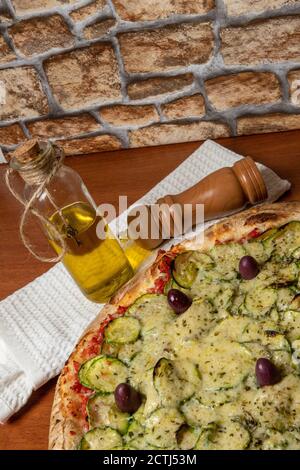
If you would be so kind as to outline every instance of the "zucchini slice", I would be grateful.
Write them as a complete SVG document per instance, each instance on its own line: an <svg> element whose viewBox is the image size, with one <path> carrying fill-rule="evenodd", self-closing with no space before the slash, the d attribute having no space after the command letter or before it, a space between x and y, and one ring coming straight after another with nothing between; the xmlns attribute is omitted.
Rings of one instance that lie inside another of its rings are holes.
<svg viewBox="0 0 300 470"><path fill-rule="evenodd" d="M210 330L217 322L217 317L213 310L212 305L206 302L195 300L188 310L181 315L178 316L169 327L169 335L172 339L174 343L177 342L184 341L195 338L199 339L202 335Z"/></svg>
<svg viewBox="0 0 300 470"><path fill-rule="evenodd" d="M176 436L177 444L180 450L189 450L193 449L197 442L199 438L200 434L200 429L194 428L185 424L180 427L181 428L177 431Z"/></svg>
<svg viewBox="0 0 300 470"><path fill-rule="evenodd" d="M198 302L202 302L206 300L213 303L215 298L222 292L223 287L222 282L218 281L213 282L207 278L205 279L196 281L191 288L191 294Z"/></svg>
<svg viewBox="0 0 300 470"><path fill-rule="evenodd" d="M88 361L83 365L79 371L79 379L82 384L91 389L105 393L113 393L116 387L120 383L126 382L128 374L127 367L120 361L118 359L101 355Z"/></svg>
<svg viewBox="0 0 300 470"><path fill-rule="evenodd" d="M129 366L131 362L138 353L142 350L143 344L141 340L138 340L137 342L125 344L120 347L118 355L118 359L122 362Z"/></svg>
<svg viewBox="0 0 300 470"><path fill-rule="evenodd" d="M177 283L173 277L172 276L166 284L164 288L164 295L167 295L170 289L175 289L180 290L183 292L188 293L188 289L186 289L181 286Z"/></svg>
<svg viewBox="0 0 300 470"><path fill-rule="evenodd" d="M128 444L137 439L139 439L143 438L144 434L144 428L137 420L133 419L131 421L126 434L125 433L124 439Z"/></svg>
<svg viewBox="0 0 300 470"><path fill-rule="evenodd" d="M82 364L79 370L78 375L79 380L82 385L88 388L91 388L86 378L86 375L87 371L92 364L97 360L99 356L97 356L89 360Z"/></svg>
<svg viewBox="0 0 300 470"><path fill-rule="evenodd" d="M283 432L278 431L274 429L269 429L267 432L268 436L266 440L264 441L262 449L265 450L299 450L300 446L300 436L299 432L294 429L290 433L289 431Z"/></svg>
<svg viewBox="0 0 300 470"><path fill-rule="evenodd" d="M285 288L279 288L277 291L277 308L279 312L281 312L287 310L290 306L295 296L294 292L291 288L287 287Z"/></svg>
<svg viewBox="0 0 300 470"><path fill-rule="evenodd" d="M253 367L253 361L249 353L239 344L231 340L222 338L222 341L218 341L218 336L213 337L214 330L211 336L208 337L205 345L200 349L199 354L198 365L202 379L203 389L211 391L220 391L234 388L240 384L248 374Z"/></svg>
<svg viewBox="0 0 300 470"><path fill-rule="evenodd" d="M95 428L85 434L82 439L79 446L79 450L112 450L117 447L123 447L123 443L121 435L117 431L110 428L100 429L102 428Z"/></svg>
<svg viewBox="0 0 300 470"><path fill-rule="evenodd" d="M290 305L290 309L293 310L300 310L300 295L295 293L295 296L293 300Z"/></svg>
<svg viewBox="0 0 300 470"><path fill-rule="evenodd" d="M300 259L300 247L299 247L295 249L292 254L293 259L297 260L298 262Z"/></svg>
<svg viewBox="0 0 300 470"><path fill-rule="evenodd" d="M269 256L271 256L274 248L274 240L277 235L279 231L277 228L273 228L268 230L255 239L257 240L255 241L262 242L263 245L266 252Z"/></svg>
<svg viewBox="0 0 300 470"><path fill-rule="evenodd" d="M262 241L257 241L257 239L254 241L249 242L244 244L245 250L246 250L248 255L252 256L257 262L257 263L262 264L266 262L270 257L270 253L265 247Z"/></svg>
<svg viewBox="0 0 300 470"><path fill-rule="evenodd" d="M233 299L235 291L234 287L227 285L230 283L223 283L221 292L217 294L215 298L213 299L213 303L215 307L219 314L222 312L226 315L226 312L230 309Z"/></svg>
<svg viewBox="0 0 300 470"><path fill-rule="evenodd" d="M300 246L300 221L294 221L289 223L285 226L279 230L273 239L274 249L276 256L280 258L291 258L295 252Z"/></svg>
<svg viewBox="0 0 300 470"><path fill-rule="evenodd" d="M290 347L288 341L282 333L281 328L275 323L271 321L257 321L251 320L240 336L239 341L245 346L250 348L254 343L258 343L262 346L266 348L270 351L290 351Z"/></svg>
<svg viewBox="0 0 300 470"><path fill-rule="evenodd" d="M140 322L136 318L130 317L120 317L110 322L105 331L105 338L108 343L124 344L128 343L132 343L136 341L139 336L141 328Z"/></svg>
<svg viewBox="0 0 300 470"><path fill-rule="evenodd" d="M266 288L255 289L247 293L245 300L245 304L248 311L254 318L265 316L271 309L277 300L277 290L273 288L268 287Z"/></svg>
<svg viewBox="0 0 300 470"><path fill-rule="evenodd" d="M207 407L212 408L218 407L228 403L230 403L236 400L240 394L242 385L243 386L244 382L243 381L236 387L227 389L211 390L202 390L197 393L197 398L200 404L207 408Z"/></svg>
<svg viewBox="0 0 300 470"><path fill-rule="evenodd" d="M281 323L282 326L285 330L287 337L290 341L294 341L295 340L300 339L300 312L298 311L293 310L289 310L285 312L284 312L282 316Z"/></svg>
<svg viewBox="0 0 300 470"><path fill-rule="evenodd" d="M195 447L198 450L243 450L247 448L250 442L250 434L239 422L228 419L220 423L213 423L204 429Z"/></svg>
<svg viewBox="0 0 300 470"><path fill-rule="evenodd" d="M216 412L212 406L206 406L199 402L199 401L196 397L192 397L184 403L182 404L180 409L183 414L185 418L187 423L192 427L204 427L216 420Z"/></svg>
<svg viewBox="0 0 300 470"><path fill-rule="evenodd" d="M89 423L91 428L101 427L99 428L109 427L116 430L120 432L120 434L125 434L128 428L130 415L128 413L124 413L119 410L115 403L114 395L110 394L106 395L100 392L92 396L88 401L87 407L88 417Z"/></svg>
<svg viewBox="0 0 300 470"><path fill-rule="evenodd" d="M148 373L153 372L153 369L157 361L156 355L144 350L137 353L132 360L130 364L129 373L129 379L131 384L134 388L138 388L143 387L143 384L147 382L148 378Z"/></svg>
<svg viewBox="0 0 300 470"><path fill-rule="evenodd" d="M202 253L195 251L190 251L178 255L174 261L174 268L172 272L173 277L177 284L184 288L189 289L194 282L199 272L203 274L203 278L205 276L205 272L208 271L214 267L214 263L212 259L208 254Z"/></svg>
<svg viewBox="0 0 300 470"><path fill-rule="evenodd" d="M239 244L235 243L227 243L223 244L217 245L211 249L210 253L215 262L216 270L222 273L224 279L228 279L229 280L236 276L239 268L239 262L242 257L246 255L246 251L244 245Z"/></svg>
<svg viewBox="0 0 300 470"><path fill-rule="evenodd" d="M275 263L275 270L274 268L275 276L274 283L281 284L288 284L295 283L298 279L298 271L299 271L296 263L291 263L287 265L283 264L278 264L277 262L277 267Z"/></svg>
<svg viewBox="0 0 300 470"><path fill-rule="evenodd" d="M192 383L187 382L179 378L175 366L173 362L162 357L157 363L153 371L153 380L155 388L159 396L162 406L167 406L174 407L178 405L181 401L186 399L191 396L194 392L195 388Z"/></svg>
<svg viewBox="0 0 300 470"><path fill-rule="evenodd" d="M127 315L138 319L142 326L142 335L146 335L151 332L155 332L164 331L166 323L170 323L177 316L170 307L168 303L166 295L146 294L137 299L127 311Z"/></svg>
<svg viewBox="0 0 300 470"><path fill-rule="evenodd" d="M152 413L146 423L146 441L152 446L163 449L170 449L168 450L176 449L177 444L176 435L177 432L184 422L183 416L180 413L176 408L160 408Z"/></svg>
<svg viewBox="0 0 300 470"><path fill-rule="evenodd" d="M273 228L271 229L270 229L261 234L260 236L256 238L257 241L261 241L264 243L273 239L276 234L277 234L278 230L277 228Z"/></svg>
<svg viewBox="0 0 300 470"><path fill-rule="evenodd" d="M181 360L175 360L174 363L177 373L180 378L181 379L190 383L194 385L195 385L198 389L201 383L201 377L197 365L190 361L186 358L185 358Z"/></svg>

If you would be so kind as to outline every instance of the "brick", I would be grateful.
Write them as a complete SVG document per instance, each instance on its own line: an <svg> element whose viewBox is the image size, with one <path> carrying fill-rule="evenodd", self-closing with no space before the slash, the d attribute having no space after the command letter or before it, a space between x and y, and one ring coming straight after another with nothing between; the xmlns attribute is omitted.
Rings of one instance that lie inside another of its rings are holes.
<svg viewBox="0 0 300 470"><path fill-rule="evenodd" d="M2 22L6 22L12 20L11 15L9 10L8 7L3 4L0 4L0 21Z"/></svg>
<svg viewBox="0 0 300 470"><path fill-rule="evenodd" d="M300 106L300 70L297 70L293 71L288 74L288 78L290 86L290 98L292 103L296 106Z"/></svg>
<svg viewBox="0 0 300 470"><path fill-rule="evenodd" d="M105 35L110 32L111 29L115 26L116 22L114 19L109 19L105 20L99 21L88 26L84 28L84 37L87 39L93 39L101 37Z"/></svg>
<svg viewBox="0 0 300 470"><path fill-rule="evenodd" d="M183 14L189 15L198 14L203 14L207 13L214 8L214 0L144 0L140 1L134 0L114 0L114 4L117 12L122 19L129 21L143 21L167 18L174 15Z"/></svg>
<svg viewBox="0 0 300 470"><path fill-rule="evenodd" d="M0 63L3 63L11 61L15 59L16 59L16 57L14 53L11 49L7 44L2 36L0 36Z"/></svg>
<svg viewBox="0 0 300 470"><path fill-rule="evenodd" d="M227 10L227 14L230 16L236 16L244 14L253 13L260 13L264 11L278 9L284 6L300 5L298 0L246 0L248 1L242 0L224 0L225 5Z"/></svg>
<svg viewBox="0 0 300 470"><path fill-rule="evenodd" d="M48 10L54 7L59 6L71 5L77 3L79 0L11 0L17 14L20 16L31 13L43 12Z"/></svg>
<svg viewBox="0 0 300 470"><path fill-rule="evenodd" d="M116 150L122 148L122 144L115 136L109 135L99 135L101 136L84 137L86 138L67 140L61 140L57 141L63 148L66 155L70 155L85 154L105 151Z"/></svg>
<svg viewBox="0 0 300 470"><path fill-rule="evenodd" d="M4 104L1 105L0 110L0 120L7 120L21 117L25 117L29 118L48 113L48 102L42 90L42 87L36 72L33 67L19 67L17 68L13 68L0 70L0 95L5 97Z"/></svg>
<svg viewBox="0 0 300 470"><path fill-rule="evenodd" d="M159 121L159 116L154 106L150 105L139 106L125 105L119 105L100 109L100 116L107 122L112 125L119 126L128 126L143 125L147 124L151 122Z"/></svg>
<svg viewBox="0 0 300 470"><path fill-rule="evenodd" d="M120 45L126 71L129 73L148 72L156 72L174 70L184 66L206 63L212 55L214 42L212 29L210 23L182 23L182 24L168 26L158 29L139 31L119 34Z"/></svg>
<svg viewBox="0 0 300 470"><path fill-rule="evenodd" d="M219 111L221 111L243 105L260 105L277 102L281 97L281 92L279 80L273 73L245 72L240 73L214 78L206 81L205 86L209 100L214 107Z"/></svg>
<svg viewBox="0 0 300 470"><path fill-rule="evenodd" d="M115 99L121 99L121 87L117 61L112 46L108 43L99 43L91 46L55 56L45 61L45 68L51 88L57 101L66 109L70 110L81 109L86 106L90 106L105 103Z"/></svg>
<svg viewBox="0 0 300 470"><path fill-rule="evenodd" d="M300 37L299 33L300 27L300 15L273 18L266 20L255 21L240 27L230 27L226 28L221 31L221 39L222 43L221 50L225 64L229 65L234 64L242 64L246 65L272 63L287 61L300 61Z"/></svg>
<svg viewBox="0 0 300 470"><path fill-rule="evenodd" d="M159 96L176 92L181 90L185 90L193 84L194 80L194 76L189 73L180 75L165 77L157 77L130 83L127 87L127 91L128 95L131 99L142 99L150 97Z"/></svg>
<svg viewBox="0 0 300 470"><path fill-rule="evenodd" d="M203 122L198 122L183 124L163 124L146 127L132 131L129 134L131 147L138 147L159 145L202 140L209 138L213 138L226 137L230 135L229 129L225 124L210 122Z"/></svg>
<svg viewBox="0 0 300 470"><path fill-rule="evenodd" d="M26 125L33 137L37 137L46 139L49 138L68 137L75 136L80 134L85 133L96 131L101 129L101 125L90 115L86 113L76 116L52 119L48 119L32 122Z"/></svg>
<svg viewBox="0 0 300 470"><path fill-rule="evenodd" d="M63 18L59 15L54 15L41 18L34 18L18 22L13 26L9 28L9 33L13 40L15 46L20 53L25 56L31 56L48 51L49 49L59 47L70 47L75 44L75 39L69 30Z"/></svg>
<svg viewBox="0 0 300 470"><path fill-rule="evenodd" d="M70 13L71 18L76 22L83 21L84 21L90 17L92 15L96 15L94 14L99 13L105 8L106 4L106 0L94 0L87 5L77 9Z"/></svg>
<svg viewBox="0 0 300 470"><path fill-rule="evenodd" d="M162 106L162 110L165 116L169 119L176 119L194 117L202 117L205 113L205 104L203 96L200 94L196 94L191 96L178 99L168 103Z"/></svg>
<svg viewBox="0 0 300 470"><path fill-rule="evenodd" d="M0 144L3 145L10 146L19 144L26 140L26 137L20 125L18 124L13 124L8 126L2 127L0 127Z"/></svg>
<svg viewBox="0 0 300 470"><path fill-rule="evenodd" d="M238 119L237 126L237 131L239 135L248 134L260 134L264 133L273 132L285 131L295 129L300 129L300 115L292 114L288 115L288 114L275 113L273 114L264 115L256 116L248 116Z"/></svg>

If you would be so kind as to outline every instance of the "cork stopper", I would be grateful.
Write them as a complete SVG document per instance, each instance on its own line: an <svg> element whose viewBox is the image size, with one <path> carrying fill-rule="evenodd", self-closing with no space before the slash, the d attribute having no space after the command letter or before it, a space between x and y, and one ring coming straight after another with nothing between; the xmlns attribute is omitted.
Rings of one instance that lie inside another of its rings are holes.
<svg viewBox="0 0 300 470"><path fill-rule="evenodd" d="M30 139L24 143L19 146L15 151L10 154L10 160L12 160L19 163L20 164L25 164L35 160L40 153L41 149L39 141L36 139Z"/></svg>

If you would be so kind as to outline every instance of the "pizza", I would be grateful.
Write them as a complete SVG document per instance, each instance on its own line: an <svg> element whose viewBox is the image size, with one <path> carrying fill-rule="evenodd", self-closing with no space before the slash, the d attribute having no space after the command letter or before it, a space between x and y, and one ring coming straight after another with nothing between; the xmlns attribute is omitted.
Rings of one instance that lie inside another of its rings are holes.
<svg viewBox="0 0 300 470"><path fill-rule="evenodd" d="M204 240L200 243L197 239L185 241L166 252L160 251L154 263L128 283L103 310L81 339L65 366L58 380L51 418L49 449L107 450L116 449L193 449L198 450L239 449L300 449L300 202L262 205L223 220L206 230Z"/></svg>

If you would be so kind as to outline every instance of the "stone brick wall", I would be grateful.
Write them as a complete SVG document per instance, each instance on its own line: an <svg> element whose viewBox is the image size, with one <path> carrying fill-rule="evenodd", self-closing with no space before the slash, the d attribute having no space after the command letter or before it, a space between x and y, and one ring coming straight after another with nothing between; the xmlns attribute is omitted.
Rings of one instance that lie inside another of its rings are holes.
<svg viewBox="0 0 300 470"><path fill-rule="evenodd" d="M7 152L27 137L36 136L57 140L62 143L67 154L77 154L96 151L188 141L224 136L278 131L300 128L300 1L287 0L0 0L0 147Z"/></svg>

